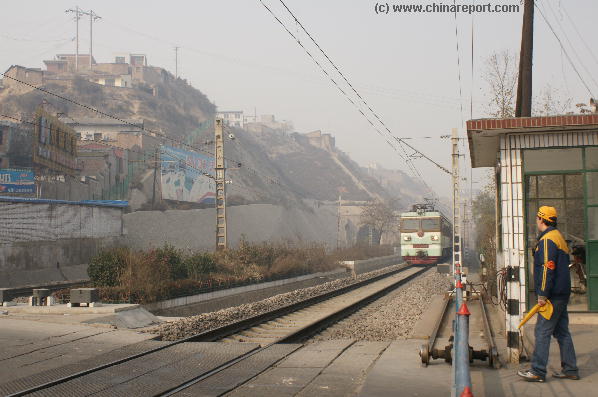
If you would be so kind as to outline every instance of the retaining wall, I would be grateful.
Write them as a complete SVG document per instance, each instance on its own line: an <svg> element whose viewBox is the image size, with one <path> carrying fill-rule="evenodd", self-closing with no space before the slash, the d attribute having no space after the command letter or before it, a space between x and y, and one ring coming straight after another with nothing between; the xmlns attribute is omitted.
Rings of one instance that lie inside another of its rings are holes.
<svg viewBox="0 0 598 397"><path fill-rule="evenodd" d="M356 273L359 274L379 269L390 265L399 264L403 262L401 255L391 255L388 256L373 258L365 260L349 261L344 261L344 264L348 265L352 265Z"/></svg>
<svg viewBox="0 0 598 397"><path fill-rule="evenodd" d="M276 241L286 240L324 243L331 247L336 246L337 226L337 208L329 205L314 205L310 208L286 208L282 206L267 204L252 204L250 205L232 206L227 208L228 241L231 246L236 246L242 237L251 242ZM152 211L138 211L124 215L124 224L127 231L126 242L131 248L144 250L153 247L163 246L166 242L178 248L196 250L213 250L215 246L215 230L216 214L213 208L207 209Z"/></svg>
<svg viewBox="0 0 598 397"><path fill-rule="evenodd" d="M161 315L182 316L197 314L256 301L299 288L304 288L344 276L348 272L344 267L328 272L322 272L285 279L216 291L192 296L182 297L144 305L145 308L153 313ZM358 261L349 261L344 263L356 264L356 274L364 273L402 262L401 257L393 255ZM305 283L306 281L321 278L320 282Z"/></svg>
<svg viewBox="0 0 598 397"><path fill-rule="evenodd" d="M345 272L345 269L338 269L328 272L322 272L316 273L284 279L238 287L210 292L196 295L177 298L144 305L146 309L153 312L183 306L194 304L224 297L248 293L248 292L286 285L311 279L321 277L327 277Z"/></svg>
<svg viewBox="0 0 598 397"><path fill-rule="evenodd" d="M52 200L41 200L0 197L0 287L14 287L66 281L75 281L87 278L87 263L100 249L118 242L123 233L122 213L127 203L101 202L75 202Z"/></svg>

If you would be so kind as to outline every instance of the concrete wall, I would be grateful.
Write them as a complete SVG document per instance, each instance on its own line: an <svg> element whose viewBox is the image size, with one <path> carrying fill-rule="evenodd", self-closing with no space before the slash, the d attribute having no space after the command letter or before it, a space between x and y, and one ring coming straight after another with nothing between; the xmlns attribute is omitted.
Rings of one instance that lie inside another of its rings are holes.
<svg viewBox="0 0 598 397"><path fill-rule="evenodd" d="M229 242L231 246L236 245L243 235L251 242L291 240L310 242L317 241L326 243L330 247L336 247L337 223L337 208L333 205L314 206L310 209L290 208L268 204L255 204L251 205L235 206L227 208ZM216 217L214 209L199 209L195 210L141 211L124 215L124 224L127 231L126 241L132 248L143 249L161 246L168 242L178 248L198 250L213 250L215 246L215 221Z"/></svg>
<svg viewBox="0 0 598 397"><path fill-rule="evenodd" d="M186 306L219 298L248 293L248 292L261 290L295 283L320 277L327 277L345 273L345 269L337 269L329 272L322 272L267 282L254 284L221 290L200 294L172 299L167 300L144 305L146 309L152 312L157 312L177 307Z"/></svg>
<svg viewBox="0 0 598 397"><path fill-rule="evenodd" d="M97 253L99 249L119 241L123 233L122 213L124 208L40 200L28 202L17 200L9 200L1 199L0 204L0 276L0 287L12 287L87 278L86 265L91 257Z"/></svg>

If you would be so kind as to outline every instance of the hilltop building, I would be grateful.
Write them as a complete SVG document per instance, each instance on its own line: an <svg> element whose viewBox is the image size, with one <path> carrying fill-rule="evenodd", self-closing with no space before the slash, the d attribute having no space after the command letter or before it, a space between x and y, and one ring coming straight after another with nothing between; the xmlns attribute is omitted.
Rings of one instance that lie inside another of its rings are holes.
<svg viewBox="0 0 598 397"><path fill-rule="evenodd" d="M305 135L308 139L309 144L315 147L332 152L335 150L335 138L331 134L327 133L322 133L320 129L306 134Z"/></svg>
<svg viewBox="0 0 598 397"><path fill-rule="evenodd" d="M7 77L2 80L3 89L9 89L17 93L24 93L32 90L36 87L44 84L49 81L71 81L77 78L82 78L94 83L106 86L125 88L132 88L134 83L145 84L155 92L155 85L176 79L173 75L161 67L147 66L147 57L143 54L129 54L127 63L127 57L123 55L116 56L114 62L102 63L97 63L95 58L91 57L91 66L89 54L79 54L77 67L75 54L57 54L53 60L43 60L46 70L15 65L11 66L5 73Z"/></svg>
<svg viewBox="0 0 598 397"><path fill-rule="evenodd" d="M224 125L241 128L244 128L244 118L243 111L218 111L215 116L223 120Z"/></svg>

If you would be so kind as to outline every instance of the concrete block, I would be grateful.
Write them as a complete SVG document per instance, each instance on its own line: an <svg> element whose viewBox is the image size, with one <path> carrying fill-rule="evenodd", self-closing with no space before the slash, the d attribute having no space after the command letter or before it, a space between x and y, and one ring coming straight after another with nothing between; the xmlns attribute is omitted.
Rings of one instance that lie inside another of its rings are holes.
<svg viewBox="0 0 598 397"><path fill-rule="evenodd" d="M16 302L12 302L4 301L3 303L2 301L2 306L5 307L7 307L16 306Z"/></svg>
<svg viewBox="0 0 598 397"><path fill-rule="evenodd" d="M70 299L71 303L76 304L89 304L93 302L99 302L99 291L95 288L77 288L70 290Z"/></svg>
<svg viewBox="0 0 598 397"><path fill-rule="evenodd" d="M9 288L0 288L0 303L1 303L12 300L12 296L11 291Z"/></svg>

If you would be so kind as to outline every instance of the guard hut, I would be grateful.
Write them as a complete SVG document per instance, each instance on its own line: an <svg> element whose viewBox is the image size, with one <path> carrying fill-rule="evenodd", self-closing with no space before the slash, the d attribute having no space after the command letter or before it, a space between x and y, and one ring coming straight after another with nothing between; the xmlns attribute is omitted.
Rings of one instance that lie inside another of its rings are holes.
<svg viewBox="0 0 598 397"><path fill-rule="evenodd" d="M535 304L536 298L533 282L533 258L531 252L537 240L537 233L535 221L537 209L543 205L554 206L558 212L558 227L573 250L571 273L573 293L569 307L570 311L598 311L598 114L521 118L471 120L467 122L468 136L472 167L494 167L496 175L497 263L498 270L506 268L507 279L506 332L511 362L518 362L521 344L517 327L524 313Z"/></svg>

